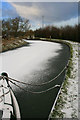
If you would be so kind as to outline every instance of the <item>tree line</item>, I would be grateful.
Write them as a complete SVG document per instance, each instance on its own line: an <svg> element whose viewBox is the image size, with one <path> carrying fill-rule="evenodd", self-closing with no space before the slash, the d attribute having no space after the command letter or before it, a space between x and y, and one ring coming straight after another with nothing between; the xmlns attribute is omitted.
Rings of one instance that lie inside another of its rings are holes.
<svg viewBox="0 0 80 120"><path fill-rule="evenodd" d="M31 30L30 29L30 24L28 19L26 19L26 20L20 17L15 17L17 18L11 18L4 20L3 18L2 23L2 38L7 39L9 39L13 37L24 37L29 38L27 37L32 38L34 36L36 38L47 38L58 39L62 39L67 40L78 41L79 43L80 33L80 24L78 25L72 26L66 25L68 26L57 28L59 27L51 26L47 26L43 28L36 29L35 31Z"/></svg>
<svg viewBox="0 0 80 120"><path fill-rule="evenodd" d="M51 26L46 26L46 27L35 30L35 37L49 38L55 39L59 39L70 40L79 42L80 34L79 35L80 29L80 24L78 25L72 26L66 25L68 26L57 28L59 27Z"/></svg>

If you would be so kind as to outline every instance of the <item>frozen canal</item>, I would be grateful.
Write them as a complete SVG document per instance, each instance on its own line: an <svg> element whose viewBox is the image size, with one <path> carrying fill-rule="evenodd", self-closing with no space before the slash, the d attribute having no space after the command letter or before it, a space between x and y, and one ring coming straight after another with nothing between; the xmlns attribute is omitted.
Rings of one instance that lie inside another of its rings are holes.
<svg viewBox="0 0 80 120"><path fill-rule="evenodd" d="M39 41L30 41L32 40L28 41L30 44L31 45L27 46L10 51L0 54L0 63L2 67L0 69L0 73L5 71L6 72L8 73L10 77L23 81L27 83L35 84L39 84L50 80L56 76L64 67L67 63L69 56L70 55L68 46L63 44L49 42ZM26 93L13 85L12 86L14 90L20 106L21 112L23 118L47 118L48 116L54 101L56 96L59 89L60 88L55 88L45 93L40 94L36 94ZM42 91L50 88L57 84L61 84L63 82L64 74L64 72L59 78L47 85L40 86L36 87L38 86L33 87L28 85L29 86L22 85L24 86L20 85L26 90L37 91Z"/></svg>

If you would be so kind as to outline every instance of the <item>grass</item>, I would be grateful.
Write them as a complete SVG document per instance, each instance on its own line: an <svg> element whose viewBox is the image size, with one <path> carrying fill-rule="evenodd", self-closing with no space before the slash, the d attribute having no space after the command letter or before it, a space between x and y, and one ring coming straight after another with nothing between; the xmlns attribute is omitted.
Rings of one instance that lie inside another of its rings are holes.
<svg viewBox="0 0 80 120"><path fill-rule="evenodd" d="M6 51L15 49L23 46L28 46L26 45L30 44L22 39L16 38L12 38L8 40L7 39L3 39L2 42L2 50L0 52L5 52Z"/></svg>

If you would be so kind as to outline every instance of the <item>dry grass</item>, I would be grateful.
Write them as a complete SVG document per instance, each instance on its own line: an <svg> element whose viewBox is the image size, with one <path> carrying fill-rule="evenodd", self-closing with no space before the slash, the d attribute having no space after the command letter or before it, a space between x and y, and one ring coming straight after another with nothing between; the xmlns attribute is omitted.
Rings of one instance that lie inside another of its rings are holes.
<svg viewBox="0 0 80 120"><path fill-rule="evenodd" d="M3 51L0 51L1 52L3 52L17 48L21 47L22 46L28 45L29 44L22 39L18 38L12 38L10 39L2 39L2 44L1 42L2 50Z"/></svg>

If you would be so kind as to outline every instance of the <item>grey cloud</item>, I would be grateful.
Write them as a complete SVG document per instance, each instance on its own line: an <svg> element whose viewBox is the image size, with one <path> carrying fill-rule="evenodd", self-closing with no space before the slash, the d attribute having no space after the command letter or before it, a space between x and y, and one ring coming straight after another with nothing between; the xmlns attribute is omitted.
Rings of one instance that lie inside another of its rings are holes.
<svg viewBox="0 0 80 120"><path fill-rule="evenodd" d="M30 7L28 6L33 7L34 6L38 8L41 12L41 13L36 16L33 16L34 21L36 19L40 19L42 15L43 17L44 15L44 19L46 23L49 23L50 21L50 23L54 21L55 22L63 21L64 19L64 21L72 18L77 17L78 13L78 3L76 2L36 2L30 3L32 2L28 3L30 2L22 2L24 3L20 2L22 3L18 2L19 3L15 2L17 3L13 3L21 6Z"/></svg>

